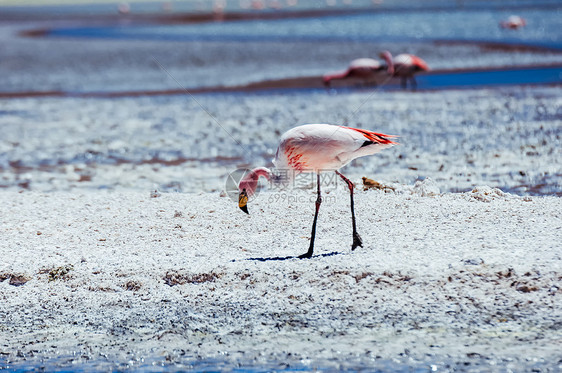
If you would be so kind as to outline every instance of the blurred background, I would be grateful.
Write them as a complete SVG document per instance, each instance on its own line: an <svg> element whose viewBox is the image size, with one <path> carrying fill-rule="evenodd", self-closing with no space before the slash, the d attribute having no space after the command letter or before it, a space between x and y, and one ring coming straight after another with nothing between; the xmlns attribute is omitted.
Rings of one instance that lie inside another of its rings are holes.
<svg viewBox="0 0 562 373"><path fill-rule="evenodd" d="M442 191L465 191L484 184L522 195L562 195L561 143L562 5L559 1L483 1L293 0L75 1L3 1L0 5L0 188L46 191L73 190L104 190L221 191L227 174L237 168L271 164L280 134L298 124L323 122L349 125L400 136L400 146L376 156L355 161L345 172L358 181L363 175L391 184L411 185L417 180L430 177ZM386 61L380 54L387 50L394 58ZM395 68L392 74L388 69L389 61Z"/></svg>

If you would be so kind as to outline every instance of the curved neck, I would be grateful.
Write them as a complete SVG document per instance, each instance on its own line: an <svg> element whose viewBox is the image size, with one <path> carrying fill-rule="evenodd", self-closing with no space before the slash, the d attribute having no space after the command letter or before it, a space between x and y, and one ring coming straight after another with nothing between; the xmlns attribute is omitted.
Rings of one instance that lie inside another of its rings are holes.
<svg viewBox="0 0 562 373"><path fill-rule="evenodd" d="M251 174L255 174L255 179L258 180L260 176L266 177L265 178L269 181L271 181L272 173L273 172L269 169L265 167L260 167L253 169L251 172Z"/></svg>
<svg viewBox="0 0 562 373"><path fill-rule="evenodd" d="M265 167L260 167L254 169L249 172L240 180L239 184L239 188L240 192L245 191L249 197L254 194L255 190L257 189L258 183L260 176L265 177L269 182L272 178L272 171Z"/></svg>
<svg viewBox="0 0 562 373"><path fill-rule="evenodd" d="M392 56L390 52L388 51L383 51L380 56L384 59L388 67L387 69L387 73L390 75L393 75L394 73L394 65L392 60Z"/></svg>

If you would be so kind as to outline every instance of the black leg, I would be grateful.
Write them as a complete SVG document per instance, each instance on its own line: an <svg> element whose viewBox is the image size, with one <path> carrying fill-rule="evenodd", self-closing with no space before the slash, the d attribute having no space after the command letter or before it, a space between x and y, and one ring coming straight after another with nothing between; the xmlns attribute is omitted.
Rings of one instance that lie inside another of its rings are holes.
<svg viewBox="0 0 562 373"><path fill-rule="evenodd" d="M401 80L401 87L402 89L406 89L407 87L407 79L406 77L402 77Z"/></svg>
<svg viewBox="0 0 562 373"><path fill-rule="evenodd" d="M322 202L320 186L320 174L317 174L317 193L316 208L315 215L312 228L310 243L310 245L307 253L300 255L299 258L309 258L311 257L313 253L315 237L317 220L318 216L319 209Z"/></svg>
<svg viewBox="0 0 562 373"><path fill-rule="evenodd" d="M350 192L351 206L352 223L353 231L353 237L352 250L354 250L357 246L363 247L362 239L361 238L357 232L356 228L356 224L354 210L354 196L353 198L354 185L352 182L343 175L337 171L335 171L337 175L339 175L347 184Z"/></svg>

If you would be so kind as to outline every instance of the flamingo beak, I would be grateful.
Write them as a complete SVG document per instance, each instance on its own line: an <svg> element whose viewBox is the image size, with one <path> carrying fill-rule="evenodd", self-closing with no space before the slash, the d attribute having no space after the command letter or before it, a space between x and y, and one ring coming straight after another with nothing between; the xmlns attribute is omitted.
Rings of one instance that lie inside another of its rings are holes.
<svg viewBox="0 0 562 373"><path fill-rule="evenodd" d="M239 197L239 208L247 214L249 214L247 207L248 197L248 196L245 189L244 189L240 192Z"/></svg>

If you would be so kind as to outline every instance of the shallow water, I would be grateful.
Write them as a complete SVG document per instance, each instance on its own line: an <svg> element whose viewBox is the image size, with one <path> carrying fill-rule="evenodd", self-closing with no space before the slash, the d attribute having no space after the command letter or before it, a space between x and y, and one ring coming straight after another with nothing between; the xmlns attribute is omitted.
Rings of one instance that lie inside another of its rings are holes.
<svg viewBox="0 0 562 373"><path fill-rule="evenodd" d="M421 75L416 79L418 82L418 88L425 89L444 89L448 88L477 87L497 86L517 84L557 84L562 83L562 66L556 67L537 67L501 70L466 72L446 72L438 74L426 75Z"/></svg>
<svg viewBox="0 0 562 373"><path fill-rule="evenodd" d="M536 46L562 49L562 6L555 9L529 9L524 12L528 25L520 30L506 30L499 27L498 22L505 19L511 14L509 10L486 9L478 10L456 10L385 12L367 12L363 14L346 15L317 18L295 18L271 20L256 20L229 22L213 22L204 24L136 26L59 28L50 31L48 35L55 37L71 37L152 40L193 41L226 41L297 42L309 41L360 42L401 42L456 41L499 42L507 44Z"/></svg>
<svg viewBox="0 0 562 373"><path fill-rule="evenodd" d="M493 1L471 0L466 1L434 0L426 0L422 2L411 0L378 1L368 0L334 0L330 1L324 0L298 0L293 6L286 6L282 0L276 3L281 7L273 7L276 1L263 1L264 8L260 11L267 12L275 12L281 9L296 10L327 9L353 10L357 9L366 10L364 9L399 11L434 9L446 10L451 9L510 9L514 11L521 11L539 6L544 7L555 7L559 5L559 0L511 0ZM107 2L95 3L91 0L76 0L63 5L58 5L56 0L46 2L51 4L48 8L35 5L43 2L36 0L25 0L18 3L25 6L10 5L2 8L14 13L45 12L54 12L67 15L80 14L86 11L91 15L104 14L114 14L116 10L115 3ZM213 2L202 0L171 0L171 12L205 12L213 10ZM133 13L146 13L163 12L162 1L130 0L131 9ZM223 3L225 11L238 11L250 9L251 1L227 1Z"/></svg>
<svg viewBox="0 0 562 373"><path fill-rule="evenodd" d="M316 361L295 359L289 356L281 361L269 360L226 359L214 358L195 358L179 352L173 355L164 357L158 356L137 357L133 356L120 359L106 358L93 358L79 353L75 355L52 357L33 357L12 363L0 357L0 370L7 370L15 372L36 371L70 371L77 372L100 371L134 371L151 372L170 371L211 372L223 371L256 373L267 372L284 372L339 371L354 372L361 371L411 373L424 373L430 371L450 372L455 371L487 371L491 372L500 371L509 367L516 370L526 369L536 371L549 371L560 367L556 362L549 362L539 359L528 361L525 367L513 364L509 360L503 361L496 361L478 354L470 355L462 361L444 358L435 359L428 357L422 361L405 356L401 359L363 358L341 360L336 357L332 359L320 359Z"/></svg>

